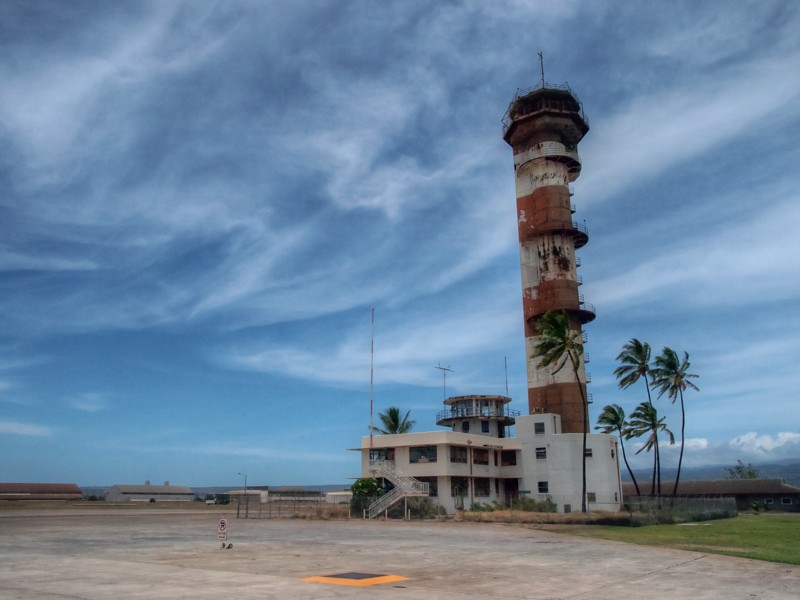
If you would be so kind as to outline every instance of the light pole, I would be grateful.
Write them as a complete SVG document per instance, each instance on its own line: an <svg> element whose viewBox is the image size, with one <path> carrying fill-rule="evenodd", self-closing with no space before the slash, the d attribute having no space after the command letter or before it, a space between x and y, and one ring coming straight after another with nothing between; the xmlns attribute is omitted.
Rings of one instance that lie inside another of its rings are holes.
<svg viewBox="0 0 800 600"><path fill-rule="evenodd" d="M243 473L238 473L238 475L244 476L244 484L245 506L245 518L247 519L249 515L249 499L247 483L247 474ZM239 515L238 507L237 510L237 519Z"/></svg>

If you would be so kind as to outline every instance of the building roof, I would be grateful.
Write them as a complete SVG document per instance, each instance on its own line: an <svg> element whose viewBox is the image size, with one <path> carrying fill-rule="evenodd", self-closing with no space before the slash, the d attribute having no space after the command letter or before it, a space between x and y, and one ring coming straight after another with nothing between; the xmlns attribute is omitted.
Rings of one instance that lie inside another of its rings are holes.
<svg viewBox="0 0 800 600"><path fill-rule="evenodd" d="M69 483L0 483L0 499L7 500L21 500L25 499L38 500L60 500L81 499L83 496L81 489L75 484Z"/></svg>
<svg viewBox="0 0 800 600"><path fill-rule="evenodd" d="M195 494L189 487L173 485L118 485L112 486L112 490L127 494L146 494L163 495L186 494Z"/></svg>
<svg viewBox="0 0 800 600"><path fill-rule="evenodd" d="M800 494L800 488L785 483L782 479L774 478L757 478L755 479L728 479L706 480L688 480L679 482L678 495L729 495L752 494ZM636 494L633 482L624 482L622 486L624 495L631 496ZM661 481L662 492L671 493L675 481ZM639 489L644 494L648 494L651 487L651 481L639 482Z"/></svg>

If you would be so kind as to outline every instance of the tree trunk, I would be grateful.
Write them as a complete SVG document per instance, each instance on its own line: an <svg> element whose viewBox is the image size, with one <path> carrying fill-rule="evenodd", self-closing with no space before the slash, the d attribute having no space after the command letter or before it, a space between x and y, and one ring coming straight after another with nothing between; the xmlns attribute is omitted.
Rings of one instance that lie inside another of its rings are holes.
<svg viewBox="0 0 800 600"><path fill-rule="evenodd" d="M582 514L587 512L587 494L586 471L586 458L587 440L588 418L588 404L584 389L579 379L578 364L578 359L570 354L570 360L571 360L576 381L578 384L583 406L583 432L582 455L582 489L581 510Z"/></svg>
<svg viewBox="0 0 800 600"><path fill-rule="evenodd" d="M622 451L623 455L623 459L626 467L629 472L637 494L637 496L642 496L636 479L631 469L627 460L621 430L619 430L620 440L620 447Z"/></svg>
<svg viewBox="0 0 800 600"><path fill-rule="evenodd" d="M679 389L682 421L681 422L681 445L675 482L672 494L674 497L677 493L681 471L682 459L684 450L685 428L685 413L684 402L682 393Z"/></svg>

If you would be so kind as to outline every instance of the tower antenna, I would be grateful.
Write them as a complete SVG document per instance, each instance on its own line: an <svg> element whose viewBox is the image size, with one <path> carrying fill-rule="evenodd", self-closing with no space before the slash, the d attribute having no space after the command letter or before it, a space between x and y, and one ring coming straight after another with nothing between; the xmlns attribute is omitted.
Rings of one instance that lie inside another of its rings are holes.
<svg viewBox="0 0 800 600"><path fill-rule="evenodd" d="M508 371L507 360L507 356L504 356L505 378L505 390L506 394L504 394L508 397L509 392L508 387Z"/></svg>
<svg viewBox="0 0 800 600"><path fill-rule="evenodd" d="M443 400L446 400L446 372L455 372L449 367L442 367L440 363L434 368L441 370L443 375Z"/></svg>
<svg viewBox="0 0 800 600"><path fill-rule="evenodd" d="M538 57L540 65L541 77L541 87L544 88L545 86L544 68L543 59L543 52L539 51L541 52L538 52Z"/></svg>
<svg viewBox="0 0 800 600"><path fill-rule="evenodd" d="M373 445L374 426L373 425L373 393L374 371L374 315L375 311L373 306L371 316L371 350L370 373L370 424L369 422L370 430L370 449L372 449Z"/></svg>

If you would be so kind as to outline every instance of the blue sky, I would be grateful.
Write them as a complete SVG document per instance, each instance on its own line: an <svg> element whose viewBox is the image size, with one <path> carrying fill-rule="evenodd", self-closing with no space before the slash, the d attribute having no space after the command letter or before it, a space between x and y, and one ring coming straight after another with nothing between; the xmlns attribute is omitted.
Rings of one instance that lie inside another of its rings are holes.
<svg viewBox="0 0 800 600"><path fill-rule="evenodd" d="M400 2L307 0L300 2L57 2L5 0L0 12L0 481L69 481L89 485L167 480L188 485L229 485L246 473L254 485L342 483L359 474L358 453L348 452L369 429L370 309L375 306L375 408L410 408L418 430L434 429L443 394L440 364L450 367L447 394L505 393L505 357L512 407L526 411L525 364L512 156L501 137L500 120L516 90L539 81L538 51L544 52L547 81L569 84L583 103L592 128L580 146L583 168L573 199L592 236L580 253L586 300L597 306L598 318L588 326L593 418L609 402L631 409L644 399L643 389L618 390L613 374L616 354L631 337L689 352L700 392L687 394L687 466L800 458L797 379L800 313L800 146L800 6L795 2ZM657 403L675 432L680 429L677 409L664 398ZM678 456L674 448L664 450L665 465ZM645 468L651 459L643 454L633 464Z"/></svg>

